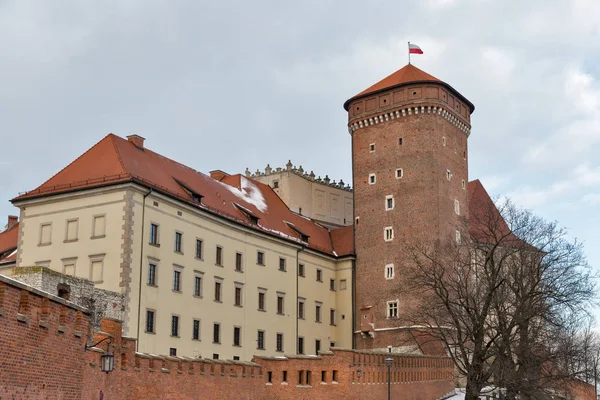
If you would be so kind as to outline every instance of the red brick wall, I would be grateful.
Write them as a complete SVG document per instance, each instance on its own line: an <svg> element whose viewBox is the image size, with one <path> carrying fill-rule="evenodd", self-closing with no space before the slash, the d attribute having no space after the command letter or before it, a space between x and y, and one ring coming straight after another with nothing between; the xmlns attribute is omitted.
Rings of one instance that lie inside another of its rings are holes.
<svg viewBox="0 0 600 400"><path fill-rule="evenodd" d="M88 316L79 309L66 305L65 301L49 296L45 296L32 288L0 276L0 399L47 399L68 400L81 398L81 383L83 378L84 344L87 337Z"/></svg>
<svg viewBox="0 0 600 400"><path fill-rule="evenodd" d="M355 225L356 277L356 328L360 329L366 320L374 324L376 329L411 325L416 322L401 319L415 299L407 298L406 291L412 284L405 279L406 247L416 241L455 240L455 231L463 226L460 218L468 215L467 190L462 189L462 181L468 182L467 134L444 116L432 111L431 107L443 105L450 118L459 117L451 107L438 99L427 99L418 95L436 87L432 84L409 87L397 105L381 106L368 115L350 116L350 125L368 118L376 119L385 112L388 118L352 131L354 206L357 219ZM356 348L381 348L406 345L412 340L408 332L377 332L375 338L357 335ZM386 319L387 301L399 300L399 320ZM387 281L384 272L386 264L395 264L395 278ZM394 228L394 239L390 242L384 242L384 229L387 225ZM387 195L394 195L394 209L386 212L385 201ZM460 201L460 217L454 213L454 199ZM403 168L403 178L396 179L395 172L397 168ZM376 184L368 184L368 176L376 173ZM390 97L389 91L374 96L380 98ZM389 117L389 112L400 111L399 117ZM453 177L448 182L446 175L448 169ZM375 144L375 151L370 151L370 144ZM462 116L462 123L469 125L468 121ZM406 98L407 94L418 93L413 97ZM350 110L357 108L351 103Z"/></svg>

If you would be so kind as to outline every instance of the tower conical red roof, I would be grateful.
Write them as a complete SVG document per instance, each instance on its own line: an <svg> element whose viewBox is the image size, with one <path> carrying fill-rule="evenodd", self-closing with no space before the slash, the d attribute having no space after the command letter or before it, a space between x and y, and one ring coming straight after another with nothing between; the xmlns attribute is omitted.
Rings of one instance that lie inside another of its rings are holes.
<svg viewBox="0 0 600 400"><path fill-rule="evenodd" d="M393 73L361 92L349 99L344 104L344 108L348 110L349 103L355 99L363 97L379 92L395 87L411 83L424 82L433 82L441 84L449 88L465 101L470 107L472 113L474 109L474 105L465 98L457 91L448 84L433 76L425 72L411 64L407 64L407 65Z"/></svg>

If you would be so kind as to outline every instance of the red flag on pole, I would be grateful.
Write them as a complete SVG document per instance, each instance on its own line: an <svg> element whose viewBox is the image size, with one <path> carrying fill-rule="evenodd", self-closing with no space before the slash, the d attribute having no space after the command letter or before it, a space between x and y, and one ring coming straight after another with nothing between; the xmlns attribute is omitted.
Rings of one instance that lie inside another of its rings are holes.
<svg viewBox="0 0 600 400"><path fill-rule="evenodd" d="M409 42L409 53L414 54L423 54L423 52L420 47L414 44L410 44Z"/></svg>

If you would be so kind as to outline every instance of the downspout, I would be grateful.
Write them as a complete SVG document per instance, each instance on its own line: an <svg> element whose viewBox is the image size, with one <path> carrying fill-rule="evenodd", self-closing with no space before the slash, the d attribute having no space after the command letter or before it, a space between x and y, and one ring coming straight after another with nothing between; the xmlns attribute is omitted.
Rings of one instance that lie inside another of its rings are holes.
<svg viewBox="0 0 600 400"><path fill-rule="evenodd" d="M299 348L298 340L299 338L299 324L298 320L299 308L299 259L299 253L306 248L303 246L297 249L296 260L296 316L295 320L296 328L296 336L295 340L296 344L296 354L298 354Z"/></svg>
<svg viewBox="0 0 600 400"><path fill-rule="evenodd" d="M141 300L142 288L143 266L143 257L144 239L145 217L145 203L146 197L152 193L152 188L150 188L149 192L143 196L142 211L142 223L141 227L140 250L139 277L138 290L138 307L137 326L137 330L136 351L139 351L140 340L141 314Z"/></svg>

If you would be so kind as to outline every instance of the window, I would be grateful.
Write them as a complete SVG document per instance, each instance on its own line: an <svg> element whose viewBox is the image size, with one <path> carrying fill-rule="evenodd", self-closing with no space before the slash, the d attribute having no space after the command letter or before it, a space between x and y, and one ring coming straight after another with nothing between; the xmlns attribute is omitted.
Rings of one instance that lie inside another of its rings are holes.
<svg viewBox="0 0 600 400"><path fill-rule="evenodd" d="M298 276L305 277L305 269L304 264L298 264Z"/></svg>
<svg viewBox="0 0 600 400"><path fill-rule="evenodd" d="M403 170L402 168L398 168L397 170L396 168L396 179L399 179L403 177Z"/></svg>
<svg viewBox="0 0 600 400"><path fill-rule="evenodd" d="M384 239L386 242L391 241L393 240L394 236L393 227L385 227L384 230Z"/></svg>
<svg viewBox="0 0 600 400"><path fill-rule="evenodd" d="M403 139L401 136L398 141L399 146L400 145L403 145Z"/></svg>
<svg viewBox="0 0 600 400"><path fill-rule="evenodd" d="M95 283L99 283L103 282L103 268L104 254L100 255L96 255L90 256L90 275L89 279Z"/></svg>
<svg viewBox="0 0 600 400"><path fill-rule="evenodd" d="M216 248L216 265L221 266L222 266L222 247L218 246Z"/></svg>
<svg viewBox="0 0 600 400"><path fill-rule="evenodd" d="M151 223L150 228L150 244L153 245L158 245L158 233L159 228L158 224Z"/></svg>
<svg viewBox="0 0 600 400"><path fill-rule="evenodd" d="M322 303L316 303L315 310L315 321L319 323L321 322L321 313Z"/></svg>
<svg viewBox="0 0 600 400"><path fill-rule="evenodd" d="M330 290L335 291L335 279L330 279Z"/></svg>
<svg viewBox="0 0 600 400"><path fill-rule="evenodd" d="M203 241L199 239L196 239L195 257L198 259L203 259Z"/></svg>
<svg viewBox="0 0 600 400"><path fill-rule="evenodd" d="M264 350L265 348L265 332L261 330L258 330L257 335L257 349Z"/></svg>
<svg viewBox="0 0 600 400"><path fill-rule="evenodd" d="M446 173L446 177L448 181L451 181L452 177L452 174L450 170L447 170Z"/></svg>
<svg viewBox="0 0 600 400"><path fill-rule="evenodd" d="M45 223L47 224L41 224L40 227L40 237L39 244L42 245L47 245L51 244L51 227L52 227L50 223Z"/></svg>
<svg viewBox="0 0 600 400"><path fill-rule="evenodd" d="M332 373L332 380L333 382L337 382L337 370L333 370ZM330 346L333 347L335 346Z"/></svg>
<svg viewBox="0 0 600 400"><path fill-rule="evenodd" d="M257 264L262 265L264 265L264 252L260 251L258 251L257 254Z"/></svg>
<svg viewBox="0 0 600 400"><path fill-rule="evenodd" d="M374 152L375 150L375 143L373 143L369 145L369 150L370 152Z"/></svg>
<svg viewBox="0 0 600 400"><path fill-rule="evenodd" d="M305 299L299 299L298 304L298 318L300 319L304 319L305 317Z"/></svg>
<svg viewBox="0 0 600 400"><path fill-rule="evenodd" d="M398 316L398 300L394 300L396 301L388 301L387 304L387 318L397 318Z"/></svg>
<svg viewBox="0 0 600 400"><path fill-rule="evenodd" d="M276 180L274 180L273 183L273 188L279 188L279 182Z"/></svg>
<svg viewBox="0 0 600 400"><path fill-rule="evenodd" d="M266 311L266 306L265 308L266 303L265 301L266 293L262 291L261 290L258 294L258 310L261 311Z"/></svg>
<svg viewBox="0 0 600 400"><path fill-rule="evenodd" d="M149 333L155 333L155 311L151 310L147 310L146 317L146 332Z"/></svg>
<svg viewBox="0 0 600 400"><path fill-rule="evenodd" d="M464 190L466 189L466 185L465 180L462 180L461 185L462 185L462 189Z"/></svg>
<svg viewBox="0 0 600 400"><path fill-rule="evenodd" d="M217 360L219 359L219 354L217 353L213 353L212 358L212 359Z"/></svg>
<svg viewBox="0 0 600 400"><path fill-rule="evenodd" d="M322 370L324 371L321 371L321 380L322 382L326 382L326 371Z"/></svg>
<svg viewBox="0 0 600 400"><path fill-rule="evenodd" d="M77 241L78 235L78 219L71 219L66 221L66 227L65 242L70 242Z"/></svg>
<svg viewBox="0 0 600 400"><path fill-rule="evenodd" d="M222 282L220 281L215 281L215 288L214 297L214 301L219 302L221 302L222 296L221 297L222 286Z"/></svg>
<svg viewBox="0 0 600 400"><path fill-rule="evenodd" d="M442 138L442 142L443 146L446 146L446 138L444 135Z"/></svg>
<svg viewBox="0 0 600 400"><path fill-rule="evenodd" d="M92 227L92 238L100 238L105 236L106 223L104 215L93 216Z"/></svg>
<svg viewBox="0 0 600 400"><path fill-rule="evenodd" d="M318 355L320 351L321 345L321 341L318 339L316 339L315 342L315 355Z"/></svg>
<svg viewBox="0 0 600 400"><path fill-rule="evenodd" d="M287 382L287 371L283 370L285 371L282 371L282 383L285 382Z"/></svg>
<svg viewBox="0 0 600 400"><path fill-rule="evenodd" d="M198 297L202 297L202 276L197 273L194 277L194 296Z"/></svg>
<svg viewBox="0 0 600 400"><path fill-rule="evenodd" d="M268 371L267 374L268 383L271 384L272 382L272 371Z"/></svg>
<svg viewBox="0 0 600 400"><path fill-rule="evenodd" d="M240 346L241 340L240 341L241 333L241 328L239 327L234 327L233 338L233 346Z"/></svg>
<svg viewBox="0 0 600 400"><path fill-rule="evenodd" d="M169 352L170 356L174 356L173 357L177 355L177 349L175 348L170 348Z"/></svg>
<svg viewBox="0 0 600 400"><path fill-rule="evenodd" d="M394 278L395 274L394 268L394 264L387 264L385 267L385 278L389 280Z"/></svg>
<svg viewBox="0 0 600 400"><path fill-rule="evenodd" d="M455 237L456 243L459 244L461 243L461 234L459 230L456 230Z"/></svg>
<svg viewBox="0 0 600 400"><path fill-rule="evenodd" d="M182 238L183 234L179 232L175 232L175 237L174 250L175 252L182 253Z"/></svg>
<svg viewBox="0 0 600 400"><path fill-rule="evenodd" d="M200 340L200 320L194 319L193 322L193 331L192 336L193 340Z"/></svg>
<svg viewBox="0 0 600 400"><path fill-rule="evenodd" d="M322 271L321 269L317 269L316 272L316 280L320 282L322 282Z"/></svg>
<svg viewBox="0 0 600 400"><path fill-rule="evenodd" d="M176 337L180 336L179 335L179 316L174 315L172 316L171 329L171 336Z"/></svg>
<svg viewBox="0 0 600 400"><path fill-rule="evenodd" d="M342 279L341 281L340 279L340 284L339 286L340 290L346 290L347 288L347 281L346 279Z"/></svg>
<svg viewBox="0 0 600 400"><path fill-rule="evenodd" d="M242 270L242 254L240 253L236 253L236 257L235 270L239 272L243 271Z"/></svg>
<svg viewBox="0 0 600 400"><path fill-rule="evenodd" d="M276 351L278 352L282 352L284 351L283 342L283 333L277 333L276 338Z"/></svg>
<svg viewBox="0 0 600 400"><path fill-rule="evenodd" d="M282 294L278 294L277 297L277 314L283 315L284 313L284 295Z"/></svg>
<svg viewBox="0 0 600 400"><path fill-rule="evenodd" d="M233 356L233 360L235 361L239 361L240 359L240 357L238 356Z"/></svg>
<svg viewBox="0 0 600 400"><path fill-rule="evenodd" d="M386 198L385 203L385 207L386 211L392 210L394 207L394 199L393 195L387 195Z"/></svg>
<svg viewBox="0 0 600 400"><path fill-rule="evenodd" d="M330 309L330 325L335 325L335 311L334 309Z"/></svg>
<svg viewBox="0 0 600 400"><path fill-rule="evenodd" d="M330 348L334 348L335 346L335 342L330 342Z"/></svg>
<svg viewBox="0 0 600 400"><path fill-rule="evenodd" d="M77 257L73 258L62 259L63 263L63 274L71 276L75 276Z"/></svg>
<svg viewBox="0 0 600 400"><path fill-rule="evenodd" d="M459 200L455 199L454 204L454 210L457 215L460 215L460 204Z"/></svg>
<svg viewBox="0 0 600 400"><path fill-rule="evenodd" d="M376 182L376 175L374 174L369 174L368 181L369 184L375 184Z"/></svg>
<svg viewBox="0 0 600 400"><path fill-rule="evenodd" d="M285 258L280 257L279 260L279 271L286 271L286 262Z"/></svg>
<svg viewBox="0 0 600 400"><path fill-rule="evenodd" d="M150 263L148 265L148 282L147 280L148 285L156 286L156 272L157 268L156 264Z"/></svg>
<svg viewBox="0 0 600 400"><path fill-rule="evenodd" d="M298 340L298 354L304 354L304 339L303 337L299 337Z"/></svg>
<svg viewBox="0 0 600 400"><path fill-rule="evenodd" d="M176 269L173 272L173 291L180 292L181 290L181 271Z"/></svg>
<svg viewBox="0 0 600 400"><path fill-rule="evenodd" d="M242 306L242 288L241 286L237 286L235 287L234 296L235 300L234 305L237 306Z"/></svg>
<svg viewBox="0 0 600 400"><path fill-rule="evenodd" d="M213 343L218 344L220 344L220 324L218 323L214 323L213 328Z"/></svg>

